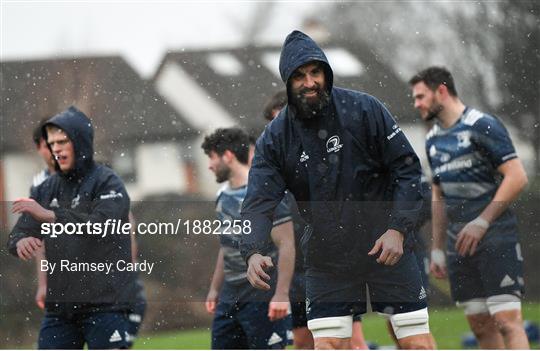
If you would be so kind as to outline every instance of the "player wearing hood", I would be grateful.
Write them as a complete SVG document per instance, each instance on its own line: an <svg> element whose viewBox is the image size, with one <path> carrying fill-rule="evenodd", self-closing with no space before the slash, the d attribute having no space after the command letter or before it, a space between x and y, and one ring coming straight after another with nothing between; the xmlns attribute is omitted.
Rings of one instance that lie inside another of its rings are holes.
<svg viewBox="0 0 540 351"><path fill-rule="evenodd" d="M128 315L131 306L136 299L136 276L134 272L122 271L116 268L119 261L131 262L130 235L96 235L88 233L88 227L84 226L81 234L42 235L41 228L43 223L77 224L88 223L103 224L108 220L121 220L127 223L130 203L129 197L121 180L112 170L93 161L93 127L89 118L73 106L52 118L42 127L43 135L55 159L56 173L34 188L30 198L16 199L12 212L22 214L9 236L8 247L10 253L24 260L33 258L46 242L46 265L48 273L45 305L46 313L41 326L38 348L82 349L85 344L90 348L126 348L130 346L129 322ZM111 271L84 269L89 266L103 267L98 264L111 264Z"/></svg>
<svg viewBox="0 0 540 351"><path fill-rule="evenodd" d="M421 205L419 160L399 127L382 103L368 94L334 87L332 70L324 53L312 39L298 31L294 31L286 39L281 52L280 73L286 86L289 104L267 127L257 142L253 165L250 171L247 195L243 204L243 219L251 221L253 234L243 236L242 249L248 264L248 278L255 287L264 287L264 270L270 262L266 254L266 243L271 227L271 214L288 188L297 200L300 212L310 228L301 240L305 257L308 325L314 336L316 348L349 348L353 315L366 312L366 283L369 288L372 309L389 317L401 348L433 348L434 344L429 330L426 297L419 270L410 248L411 237Z"/></svg>

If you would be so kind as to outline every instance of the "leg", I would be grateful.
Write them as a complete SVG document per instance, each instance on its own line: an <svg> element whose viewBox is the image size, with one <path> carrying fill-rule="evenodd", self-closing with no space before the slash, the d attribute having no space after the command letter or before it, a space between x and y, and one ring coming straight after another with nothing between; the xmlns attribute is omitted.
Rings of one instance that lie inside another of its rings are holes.
<svg viewBox="0 0 540 351"><path fill-rule="evenodd" d="M478 342L480 349L504 349L504 342L501 334L496 326L492 317L487 313L480 313L478 314L471 314L466 316L471 329L475 336Z"/></svg>
<svg viewBox="0 0 540 351"><path fill-rule="evenodd" d="M523 322L521 314L521 301L517 296L511 295L500 295L487 298L487 304L495 325L504 340L505 347L508 349L527 349L530 347L527 336L523 327Z"/></svg>
<svg viewBox="0 0 540 351"><path fill-rule="evenodd" d="M49 314L46 314L42 322L38 340L38 349L82 349L84 346L84 337L80 329L74 322L63 317L50 316Z"/></svg>
<svg viewBox="0 0 540 351"><path fill-rule="evenodd" d="M372 309L387 317L391 324L392 330L397 340L397 347L403 349L434 349L436 345L429 329L429 318L427 306L427 296L415 256L410 252L405 252L400 261L395 266L384 266L374 263L372 272L368 284Z"/></svg>
<svg viewBox="0 0 540 351"><path fill-rule="evenodd" d="M315 349L349 349L352 335L352 315L347 316L329 317L313 319L308 321L308 327L313 333Z"/></svg>
<svg viewBox="0 0 540 351"><path fill-rule="evenodd" d="M369 349L364 337L361 320L355 320L356 315L353 318L352 336L351 339L351 349L361 349L365 350Z"/></svg>
<svg viewBox="0 0 540 351"><path fill-rule="evenodd" d="M418 310L409 312L394 314L390 316L389 320L392 326L393 331L397 339L399 348L402 349L435 349L436 347L435 342L429 330L429 318L427 308L425 308Z"/></svg>
<svg viewBox="0 0 540 351"><path fill-rule="evenodd" d="M486 301L487 306L497 328L502 336L505 348L509 349L513 349L517 348L522 349L529 348L529 343L523 327L523 323L521 313L521 301L520 297L523 292L523 274L521 250L519 243L513 243L501 244L491 250L486 250L486 258L483 264L483 274L482 278L489 296Z"/></svg>
<svg viewBox="0 0 540 351"><path fill-rule="evenodd" d="M520 310L513 310L511 311L503 311L496 313L493 317L495 324L497 327L504 340L505 347L508 349L529 349L530 347L527 336L523 327L523 323Z"/></svg>
<svg viewBox="0 0 540 351"><path fill-rule="evenodd" d="M314 349L314 342L313 337L311 333L307 327L307 320L305 298L305 292L302 301L298 299L293 300L291 297L291 310L293 339L294 349ZM305 287L302 288L305 290Z"/></svg>
<svg viewBox="0 0 540 351"><path fill-rule="evenodd" d="M313 337L307 326L303 327L300 327L293 329L293 336L294 348L297 349L305 349L310 350L314 348L314 342Z"/></svg>
<svg viewBox="0 0 540 351"><path fill-rule="evenodd" d="M324 337L318 338L316 337L314 341L316 351L317 350L330 350L349 349L350 345L350 338L330 338Z"/></svg>
<svg viewBox="0 0 540 351"><path fill-rule="evenodd" d="M287 344L287 330L291 329L290 315L284 318L273 322L268 318L268 314L269 302L264 302L255 301L239 304L238 320L246 337L248 348L253 349L284 349Z"/></svg>
<svg viewBox="0 0 540 351"><path fill-rule="evenodd" d="M349 276L326 272L322 273L307 271L306 276L306 305L309 329L313 334L315 349L349 349L352 335L353 314L362 314L366 312L366 285L364 279L353 279Z"/></svg>
<svg viewBox="0 0 540 351"><path fill-rule="evenodd" d="M212 324L211 341L211 349L247 349L247 343L244 332L236 319L235 306L231 303L219 302L217 306Z"/></svg>
<svg viewBox="0 0 540 351"><path fill-rule="evenodd" d="M501 335L494 323L494 321L490 314L485 298L474 298L463 302L458 302L457 306L464 308L464 312L472 331L476 338L481 349L504 349L504 343Z"/></svg>
<svg viewBox="0 0 540 351"><path fill-rule="evenodd" d="M398 338L399 348L402 349L435 349L436 347L435 341L430 333L426 333L428 334L413 335L399 339Z"/></svg>

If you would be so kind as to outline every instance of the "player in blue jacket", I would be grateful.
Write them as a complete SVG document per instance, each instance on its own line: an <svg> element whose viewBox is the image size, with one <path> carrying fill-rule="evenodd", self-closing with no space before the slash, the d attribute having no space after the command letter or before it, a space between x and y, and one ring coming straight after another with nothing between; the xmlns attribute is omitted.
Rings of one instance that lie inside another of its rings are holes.
<svg viewBox="0 0 540 351"><path fill-rule="evenodd" d="M436 119L436 123L427 135L426 150L432 172L432 209L433 241L431 269L435 277L444 278L448 272L453 300L465 308L465 314L481 348L494 349L505 348L527 349L529 345L522 323L521 308L521 298L523 291L522 255L518 239L516 217L508 207L518 196L527 184L527 177L521 162L518 158L509 135L501 121L495 117L464 105L459 98L451 73L443 67L430 67L413 76L410 81L412 88L415 107L425 121Z"/></svg>
<svg viewBox="0 0 540 351"><path fill-rule="evenodd" d="M111 235L105 238L91 233L87 226L82 226L81 234L69 234L68 227L83 224L102 225L111 220L122 220L128 222L130 199L120 178L110 169L94 161L93 137L94 133L91 121L85 114L73 106L48 120L42 128L43 135L55 159L55 173L32 189L31 197L15 200L12 211L21 215L10 234L7 245L10 253L24 260L32 259L45 247L46 266L57 267L48 271L45 304L46 313L40 329L38 349L82 349L85 345L90 349L129 348L132 342L131 325L128 316L140 290L137 285L135 272L124 271L116 267L118 262L131 262L130 235ZM64 232L56 238L42 231L42 224L61 224L65 226ZM85 267L100 265L111 264L110 272Z"/></svg>
<svg viewBox="0 0 540 351"><path fill-rule="evenodd" d="M307 317L306 308L304 257L303 257L300 243L306 227L305 223L302 219L299 212L294 198L288 191L284 198L284 203L290 208L293 221L295 240L295 262L294 273L289 294L290 298L293 339L293 344L296 349L314 349L314 344L313 337L307 326ZM264 118L268 121L272 121L287 104L287 94L286 90L280 90L272 96L265 106L263 112ZM253 149L255 146L255 139L253 142Z"/></svg>
<svg viewBox="0 0 540 351"><path fill-rule="evenodd" d="M294 30L285 40L280 59L280 72L287 89L289 103L267 127L257 142L254 160L250 171L247 194L243 204L243 219L251 221L253 234L243 236L242 249L248 264L248 278L253 286L266 288L264 269L270 264L266 246L272 223L271 216L287 189L295 196L301 214L309 226L301 242L305 258L308 327L313 333L316 348L349 348L353 315L366 312L366 283L369 287L371 305L374 310L388 315L402 348L435 347L429 331L426 297L415 258L410 249L404 250L404 241L411 240L410 234L414 227L421 204L419 188L421 171L418 158L399 127L383 104L369 94L333 87L333 73L324 53L313 40L303 33Z"/></svg>

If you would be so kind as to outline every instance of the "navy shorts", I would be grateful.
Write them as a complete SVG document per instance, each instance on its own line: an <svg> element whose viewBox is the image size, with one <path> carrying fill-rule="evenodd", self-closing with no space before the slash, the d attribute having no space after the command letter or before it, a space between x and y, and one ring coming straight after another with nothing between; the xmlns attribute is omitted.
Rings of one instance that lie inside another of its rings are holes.
<svg viewBox="0 0 540 351"><path fill-rule="evenodd" d="M47 313L42 322L38 342L38 349L81 349L86 345L88 349L125 349L130 347L129 334L130 326L127 312L96 312L94 313L79 313L68 316Z"/></svg>
<svg viewBox="0 0 540 351"><path fill-rule="evenodd" d="M448 271L453 301L462 302L476 298L486 298L497 295L510 294L521 297L524 292L523 271L523 260L519 243L513 242L501 242L497 243L487 243L478 251L472 256L462 257L454 253L448 254Z"/></svg>
<svg viewBox="0 0 540 351"><path fill-rule="evenodd" d="M353 270L347 274L340 274L332 272L309 270L306 275L307 312L308 320L321 318L363 314L367 312L366 291L366 284L369 288L371 310L387 314L394 314L415 311L427 307L427 294L422 282L421 276L415 256L412 252L407 251L396 265L390 266L379 264L373 259L357 270Z"/></svg>
<svg viewBox="0 0 540 351"><path fill-rule="evenodd" d="M212 349L284 349L288 342L288 332L290 329L290 316L272 323L267 317L269 304L266 302L247 302L243 303L225 302L219 301L216 309L214 319L212 325Z"/></svg>
<svg viewBox="0 0 540 351"><path fill-rule="evenodd" d="M306 303L305 280L304 272L299 272L294 274L291 284L290 293L289 295L290 299L291 307L292 329L307 327Z"/></svg>

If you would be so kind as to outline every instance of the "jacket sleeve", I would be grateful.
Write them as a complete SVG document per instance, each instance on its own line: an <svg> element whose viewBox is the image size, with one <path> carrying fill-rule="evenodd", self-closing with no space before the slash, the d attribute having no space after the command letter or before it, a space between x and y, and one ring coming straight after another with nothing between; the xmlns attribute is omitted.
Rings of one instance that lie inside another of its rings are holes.
<svg viewBox="0 0 540 351"><path fill-rule="evenodd" d="M16 246L18 241L26 237L32 236L42 240L41 233L41 223L33 219L33 217L25 213L20 216L12 230L9 235L7 243L7 248L9 253L17 257L17 248ZM30 192L30 197L39 202L39 187L31 187Z"/></svg>
<svg viewBox="0 0 540 351"><path fill-rule="evenodd" d="M421 184L420 186L421 174L421 168L419 160L412 147L403 132L390 113L381 102L373 98L372 105L372 111L375 117L375 134L384 164L391 174L392 188L392 199L393 201L391 215L389 222L388 229L392 229L397 230L406 235L414 230L422 207Z"/></svg>
<svg viewBox="0 0 540 351"><path fill-rule="evenodd" d="M103 223L108 219L121 219L128 218L130 202L129 197L121 180L115 174L111 173L103 176L104 178L100 183L92 197L91 211L87 212L83 212L77 209L59 208L54 210L56 217L56 223L84 223L88 222L93 223ZM86 237L94 237L90 235L83 235Z"/></svg>
<svg viewBox="0 0 540 351"><path fill-rule="evenodd" d="M278 148L280 145L274 142L268 127L257 142L256 147L255 154L249 174L247 193L242 205L242 220L250 224L251 230L249 234L244 233L240 245L242 255L246 261L252 254L257 253L266 254L272 246L270 235L271 230L273 226L273 219L276 208L283 198L286 187L285 182L281 173L280 160Z"/></svg>

